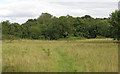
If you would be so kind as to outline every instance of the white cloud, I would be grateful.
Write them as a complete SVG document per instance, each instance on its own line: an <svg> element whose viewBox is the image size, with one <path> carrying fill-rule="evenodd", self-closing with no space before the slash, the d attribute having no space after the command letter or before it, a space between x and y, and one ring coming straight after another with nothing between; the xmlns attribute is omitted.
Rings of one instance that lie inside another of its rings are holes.
<svg viewBox="0 0 120 74"><path fill-rule="evenodd" d="M110 13L117 9L117 4L118 0L98 0L100 1L96 0L1 0L0 3L0 21L7 20L7 19L11 21L12 22L24 23L27 19L33 18L37 18L40 14L46 12L51 14L55 16L60 16L69 14L73 16L82 16L86 14L89 14L95 17L108 17Z"/></svg>

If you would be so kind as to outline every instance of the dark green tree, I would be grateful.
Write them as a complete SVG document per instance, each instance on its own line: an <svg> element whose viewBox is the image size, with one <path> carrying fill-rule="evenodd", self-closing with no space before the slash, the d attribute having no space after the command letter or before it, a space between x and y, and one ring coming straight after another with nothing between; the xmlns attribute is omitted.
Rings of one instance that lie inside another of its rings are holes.
<svg viewBox="0 0 120 74"><path fill-rule="evenodd" d="M115 39L117 39L119 42L120 38L120 10L117 10L111 14L109 20L109 21L111 25L111 31Z"/></svg>

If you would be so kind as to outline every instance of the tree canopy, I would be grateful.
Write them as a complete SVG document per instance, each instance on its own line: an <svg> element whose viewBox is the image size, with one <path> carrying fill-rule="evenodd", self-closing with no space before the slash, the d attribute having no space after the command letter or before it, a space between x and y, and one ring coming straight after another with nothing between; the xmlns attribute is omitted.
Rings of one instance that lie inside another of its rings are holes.
<svg viewBox="0 0 120 74"><path fill-rule="evenodd" d="M113 37L118 40L120 40L120 10L117 10L111 14L109 20L109 21L111 24L111 28Z"/></svg>
<svg viewBox="0 0 120 74"><path fill-rule="evenodd" d="M5 21L1 22L2 26L3 35L3 39L7 38L10 35L14 36L18 38L34 39L49 40L57 40L61 38L68 38L72 37L83 38L91 38L106 37L108 38L113 37L117 38L119 41L120 35L120 11L116 11L110 15L110 18L94 18L89 15L86 15L82 17L73 17L69 15L65 16L56 17L48 13L43 13L36 19L27 19L29 20L22 24L14 23L10 23L9 21Z"/></svg>

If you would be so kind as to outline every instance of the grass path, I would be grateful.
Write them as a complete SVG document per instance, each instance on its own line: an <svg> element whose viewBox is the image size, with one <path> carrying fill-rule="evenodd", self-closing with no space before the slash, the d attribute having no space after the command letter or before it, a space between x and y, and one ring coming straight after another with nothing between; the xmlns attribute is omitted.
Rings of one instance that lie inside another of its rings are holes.
<svg viewBox="0 0 120 74"><path fill-rule="evenodd" d="M56 71L67 72L71 72L69 71L73 72L73 58L71 58L63 53L61 50L64 50L62 49L56 48L55 51L58 55L59 60L58 58L57 61L58 66L56 70Z"/></svg>

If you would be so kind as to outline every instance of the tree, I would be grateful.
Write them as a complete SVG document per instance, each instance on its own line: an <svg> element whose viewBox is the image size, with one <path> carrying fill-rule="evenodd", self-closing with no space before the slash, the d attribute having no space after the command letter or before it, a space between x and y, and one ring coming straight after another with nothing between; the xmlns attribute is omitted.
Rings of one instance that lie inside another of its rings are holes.
<svg viewBox="0 0 120 74"><path fill-rule="evenodd" d="M87 19L92 18L90 15L86 15L80 18L84 19Z"/></svg>
<svg viewBox="0 0 120 74"><path fill-rule="evenodd" d="M117 10L111 14L109 20L109 21L111 25L111 31L115 39L117 39L119 42L120 38L120 10Z"/></svg>
<svg viewBox="0 0 120 74"><path fill-rule="evenodd" d="M51 14L47 13L42 13L37 19L37 23L40 24L44 24L49 25L51 23L53 16Z"/></svg>
<svg viewBox="0 0 120 74"><path fill-rule="evenodd" d="M9 26L10 28L10 22L7 20L8 21L4 21L0 24L2 24L2 30L3 34L8 35L10 30Z"/></svg>
<svg viewBox="0 0 120 74"><path fill-rule="evenodd" d="M61 38L69 38L73 37L88 38L105 37L114 37L118 39L119 39L119 26L117 25L119 21L118 20L119 20L118 16L120 16L120 15L115 13L111 15L111 19L112 25L108 22L108 18L96 18L96 19L90 16L91 15L86 15L82 17L73 17L69 15L66 16L54 17L50 14L48 13L43 13L36 19L28 19L28 21L21 25L17 23L10 23L9 21L5 21L0 24L2 24L3 38L7 39L9 36L10 35L11 35L18 38L37 39L44 39L49 40L47 39L53 40L57 40ZM112 30L110 32L110 29L114 29ZM115 34L110 34L113 33ZM115 19L115 23L114 21ZM116 22L117 21L117 24Z"/></svg>

